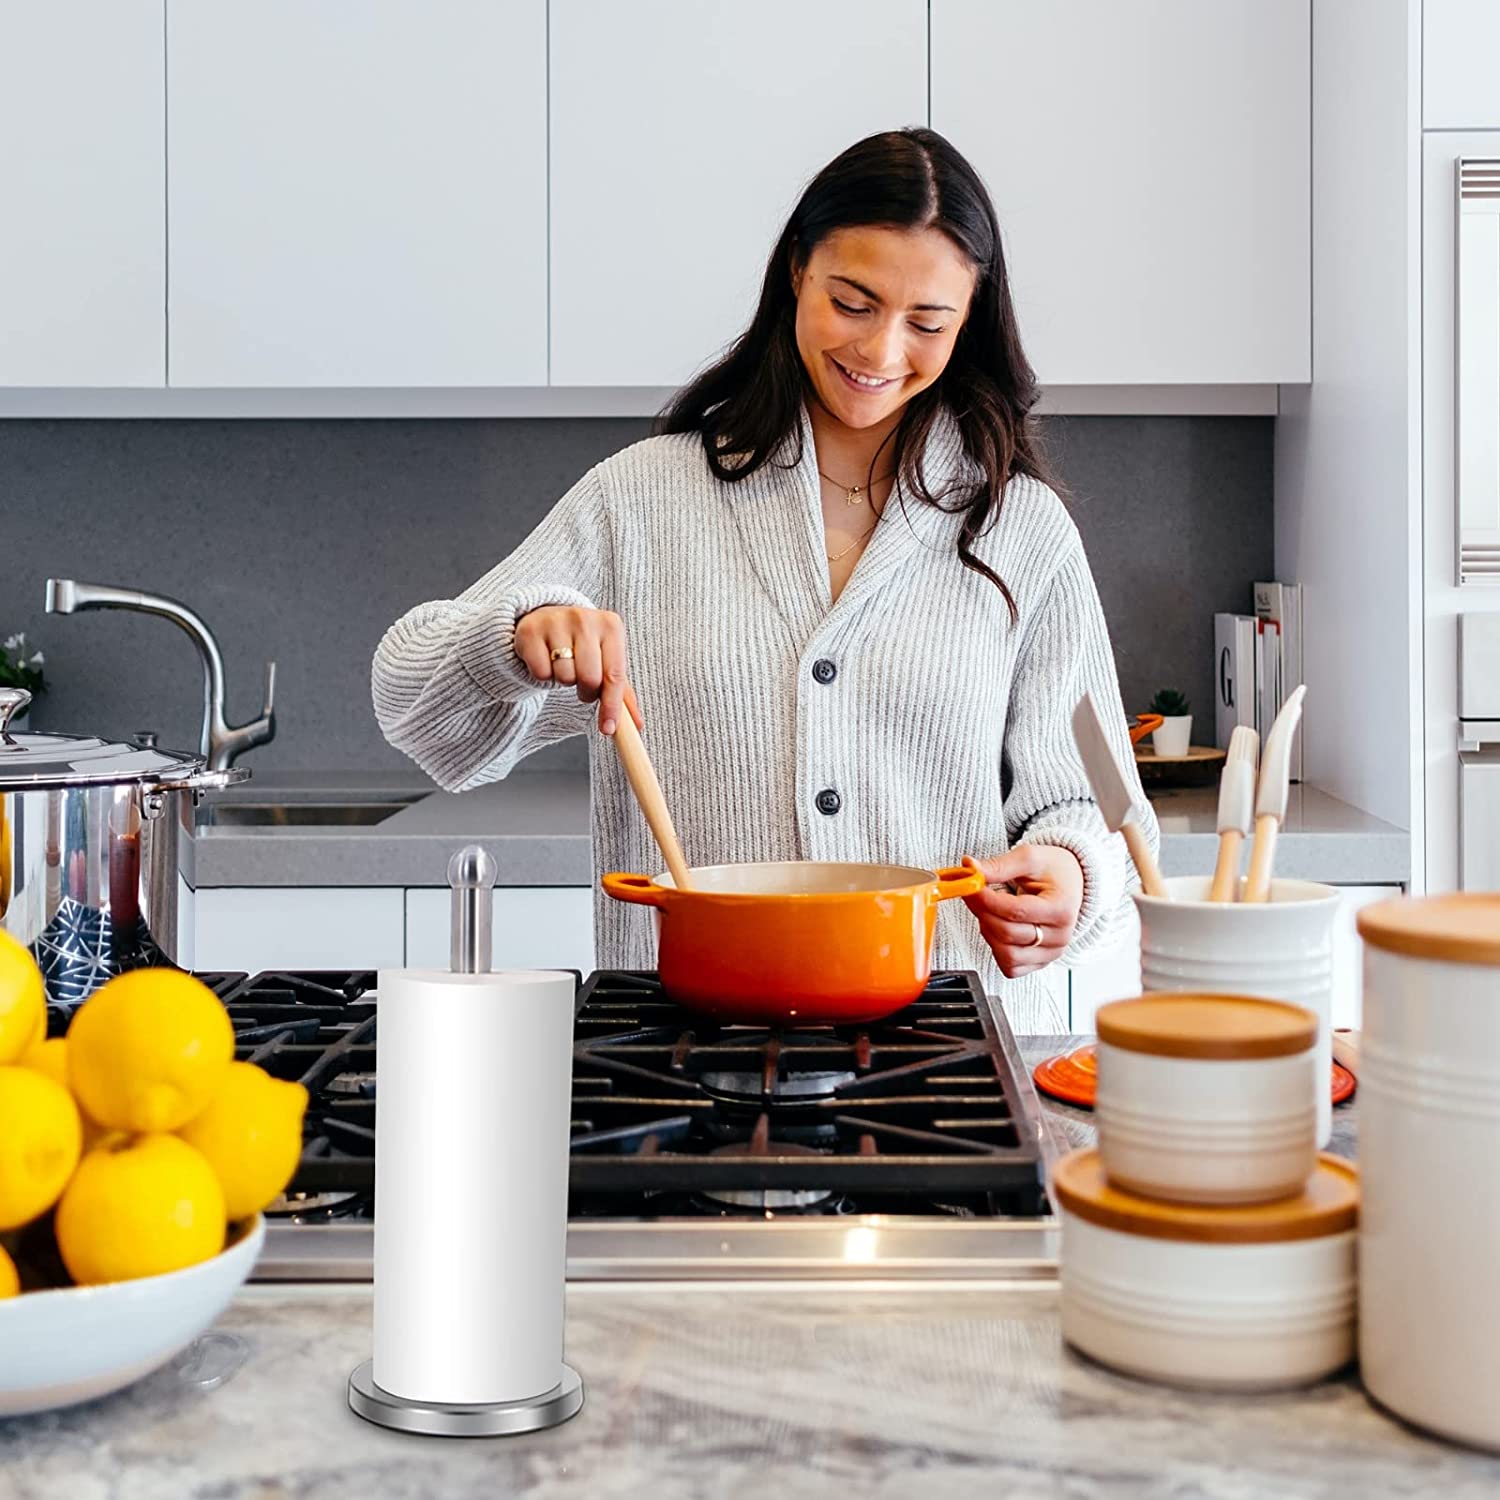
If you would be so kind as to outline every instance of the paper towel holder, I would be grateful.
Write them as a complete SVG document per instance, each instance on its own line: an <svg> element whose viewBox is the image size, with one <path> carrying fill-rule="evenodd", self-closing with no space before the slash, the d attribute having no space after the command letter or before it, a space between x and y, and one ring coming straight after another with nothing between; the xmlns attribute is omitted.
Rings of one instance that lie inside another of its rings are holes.
<svg viewBox="0 0 1500 1500"><path fill-rule="evenodd" d="M577 1414L584 1402L582 1378L568 1364L561 1365L561 1379L554 1388L535 1396L507 1402L471 1403L419 1401L395 1395L379 1387L373 1379L373 1359L367 1359L352 1372L347 1388L350 1408L367 1421L395 1430L423 1435L473 1437L516 1435L557 1426ZM488 973L492 965L492 891L498 871L494 858L478 846L468 846L454 854L447 869L452 898L451 967L455 973Z"/></svg>

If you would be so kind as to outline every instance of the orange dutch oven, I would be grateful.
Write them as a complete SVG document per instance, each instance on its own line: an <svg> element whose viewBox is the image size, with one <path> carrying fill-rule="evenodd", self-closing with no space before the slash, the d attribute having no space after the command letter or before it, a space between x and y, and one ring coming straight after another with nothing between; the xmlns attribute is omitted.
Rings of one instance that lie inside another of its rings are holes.
<svg viewBox="0 0 1500 1500"><path fill-rule="evenodd" d="M658 967L664 990L675 1002L726 1023L801 1026L870 1022L885 1017L913 1001L928 983L938 902L976 894L986 883L982 873L962 866L933 870L911 867L810 861L731 864L690 869L691 889L678 891L668 875L605 874L601 886L613 899L656 908L658 932Z"/></svg>

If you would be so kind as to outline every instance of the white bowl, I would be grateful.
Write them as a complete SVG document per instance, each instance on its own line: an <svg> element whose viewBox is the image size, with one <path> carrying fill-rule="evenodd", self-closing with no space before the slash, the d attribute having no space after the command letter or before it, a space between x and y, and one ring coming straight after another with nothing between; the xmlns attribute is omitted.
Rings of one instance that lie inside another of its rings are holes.
<svg viewBox="0 0 1500 1500"><path fill-rule="evenodd" d="M71 1405L116 1391L165 1364L217 1318L254 1267L265 1236L265 1222L259 1214L229 1247L207 1261L171 1273L102 1285L31 1292L0 1301L0 1417Z"/></svg>

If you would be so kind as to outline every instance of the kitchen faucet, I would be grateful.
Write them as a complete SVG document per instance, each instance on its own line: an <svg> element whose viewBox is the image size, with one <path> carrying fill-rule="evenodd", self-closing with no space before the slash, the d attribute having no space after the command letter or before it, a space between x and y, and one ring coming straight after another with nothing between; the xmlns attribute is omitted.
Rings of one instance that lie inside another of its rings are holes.
<svg viewBox="0 0 1500 1500"><path fill-rule="evenodd" d="M204 668L204 707L199 749L211 770L226 769L243 752L273 739L275 730L274 699L275 661L267 662L263 713L258 719L232 728L225 721L225 675L223 659L217 640L202 619L184 604L165 597L111 586L82 583L67 579L51 578L46 581L46 612L66 615L80 610L98 608L122 608L161 616L177 624L195 643Z"/></svg>

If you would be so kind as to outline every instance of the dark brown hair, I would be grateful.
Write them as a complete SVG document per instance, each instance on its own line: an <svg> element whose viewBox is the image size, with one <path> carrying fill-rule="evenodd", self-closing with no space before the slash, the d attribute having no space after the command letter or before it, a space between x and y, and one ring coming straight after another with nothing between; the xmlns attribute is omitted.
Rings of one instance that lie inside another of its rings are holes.
<svg viewBox="0 0 1500 1500"><path fill-rule="evenodd" d="M754 318L727 353L679 392L658 419L658 432L700 434L711 470L723 481L741 480L764 465L798 428L809 383L796 344L793 272L832 231L857 225L940 230L973 264L977 280L968 314L942 376L910 400L894 433L893 454L902 492L951 513L964 513L957 552L964 565L984 575L1001 590L1015 619L1015 601L1004 581L972 552L972 543L999 515L1006 483L1015 473L1048 478L1030 412L1037 399L1035 375L1021 347L995 210L984 184L967 160L941 135L922 127L868 136L834 159L809 183L771 253ZM972 472L933 495L920 474L921 455L934 422L944 409L954 418Z"/></svg>

